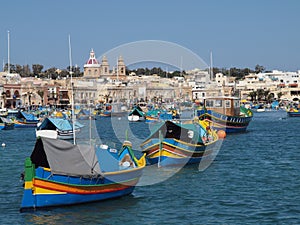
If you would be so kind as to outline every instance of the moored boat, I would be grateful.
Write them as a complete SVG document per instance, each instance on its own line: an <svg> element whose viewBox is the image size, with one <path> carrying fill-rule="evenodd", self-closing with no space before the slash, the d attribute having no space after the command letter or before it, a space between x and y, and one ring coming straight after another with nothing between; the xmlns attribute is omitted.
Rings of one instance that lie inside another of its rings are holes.
<svg viewBox="0 0 300 225"><path fill-rule="evenodd" d="M153 109L155 110L148 110L145 117L146 118L146 122L154 122L161 121L172 120L176 120L180 119L180 117L177 111L178 110L173 109L167 110L157 109Z"/></svg>
<svg viewBox="0 0 300 225"><path fill-rule="evenodd" d="M143 155L139 160L134 156L130 142L126 141L123 146L120 152L105 145L96 146L86 145L74 145L64 140L52 139L42 137L37 139L32 154L25 160L24 187L24 191L20 211L23 212L27 210L49 207L71 205L99 201L124 196L132 193L142 174L143 169L145 166L145 159Z"/></svg>
<svg viewBox="0 0 300 225"><path fill-rule="evenodd" d="M141 108L137 105L138 106L134 106L134 108L129 112L128 116L128 120L132 122L143 121L145 120L145 114Z"/></svg>
<svg viewBox="0 0 300 225"><path fill-rule="evenodd" d="M209 126L204 127L202 122L200 123L191 123L189 124L175 123L171 121L165 121L158 124L156 128L150 135L141 145L142 152L146 153L146 158L150 164L158 164L158 166L164 166L181 165L199 163L200 161L213 155L214 151L219 147L220 140L216 132L208 127Z"/></svg>
<svg viewBox="0 0 300 225"><path fill-rule="evenodd" d="M27 113L23 111L19 111L14 120L13 120L15 128L24 128L37 127L39 120L36 116L30 113Z"/></svg>
<svg viewBox="0 0 300 225"><path fill-rule="evenodd" d="M0 130L7 130L14 129L14 124L12 120L8 118L2 117L0 117Z"/></svg>
<svg viewBox="0 0 300 225"><path fill-rule="evenodd" d="M294 107L290 108L287 110L287 115L290 117L300 117L300 109L298 108L292 108Z"/></svg>
<svg viewBox="0 0 300 225"><path fill-rule="evenodd" d="M46 117L37 128L36 131L36 137L48 137L56 139L56 138L61 139L68 140L73 139L73 125L71 121L69 119L65 118L58 118ZM76 121L75 122L75 126L74 128L75 132L79 132L83 125Z"/></svg>
<svg viewBox="0 0 300 225"><path fill-rule="evenodd" d="M234 133L245 132L248 126L251 121L253 116L253 112L249 109L242 106L240 106L240 102L239 98L234 97L222 96L217 97L210 97L204 99L203 108L196 111L196 114L200 120L210 121L212 127L218 130L223 130L227 133Z"/></svg>

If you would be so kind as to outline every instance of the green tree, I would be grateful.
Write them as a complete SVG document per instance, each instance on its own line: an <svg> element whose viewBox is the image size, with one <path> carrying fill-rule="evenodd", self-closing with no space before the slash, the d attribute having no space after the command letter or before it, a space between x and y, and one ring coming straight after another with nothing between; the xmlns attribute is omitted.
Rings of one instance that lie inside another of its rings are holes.
<svg viewBox="0 0 300 225"><path fill-rule="evenodd" d="M262 66L258 64L255 66L255 73L257 74L265 71L265 67Z"/></svg>
<svg viewBox="0 0 300 225"><path fill-rule="evenodd" d="M267 96L267 99L266 99L268 103L270 103L274 101L274 94L273 93L269 93Z"/></svg>
<svg viewBox="0 0 300 225"><path fill-rule="evenodd" d="M248 96L251 98L251 101L256 101L257 93L256 91L251 91L253 92L250 92Z"/></svg>
<svg viewBox="0 0 300 225"><path fill-rule="evenodd" d="M23 67L21 65L17 64L16 64L15 68L15 72L21 75L22 77L23 73Z"/></svg>
<svg viewBox="0 0 300 225"><path fill-rule="evenodd" d="M23 65L22 70L22 75L25 77L29 77L31 74L30 68L28 64L27 65Z"/></svg>
<svg viewBox="0 0 300 225"><path fill-rule="evenodd" d="M263 93L265 101L268 101L270 93L270 90L264 90L264 93Z"/></svg>
<svg viewBox="0 0 300 225"><path fill-rule="evenodd" d="M42 90L38 90L37 93L41 98L42 104L43 106L44 102L44 91Z"/></svg>
<svg viewBox="0 0 300 225"><path fill-rule="evenodd" d="M278 100L280 100L283 95L283 94L284 93L280 92L276 95L278 96Z"/></svg>
<svg viewBox="0 0 300 225"><path fill-rule="evenodd" d="M258 89L257 92L257 97L258 101L260 101L264 98L265 94L265 91L262 89Z"/></svg>
<svg viewBox="0 0 300 225"><path fill-rule="evenodd" d="M43 69L43 65L37 64L33 64L32 67L33 75L40 75Z"/></svg>
<svg viewBox="0 0 300 225"><path fill-rule="evenodd" d="M56 79L58 76L57 71L56 73L57 69L58 68L53 67L48 69L45 71L45 76L51 79Z"/></svg>
<svg viewBox="0 0 300 225"><path fill-rule="evenodd" d="M59 75L62 77L68 77L70 74L68 70L65 69L61 71Z"/></svg>

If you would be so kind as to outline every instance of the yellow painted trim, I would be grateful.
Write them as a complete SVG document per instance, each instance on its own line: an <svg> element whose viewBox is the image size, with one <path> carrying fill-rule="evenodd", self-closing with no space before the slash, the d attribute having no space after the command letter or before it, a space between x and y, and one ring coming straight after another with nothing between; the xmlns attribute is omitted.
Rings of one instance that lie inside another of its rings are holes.
<svg viewBox="0 0 300 225"><path fill-rule="evenodd" d="M67 192L61 192L53 190L45 189L46 188L35 187L34 192L34 194L67 194Z"/></svg>
<svg viewBox="0 0 300 225"><path fill-rule="evenodd" d="M205 145L194 144L191 144L177 139L173 139L180 143L190 146L200 147Z"/></svg>
<svg viewBox="0 0 300 225"><path fill-rule="evenodd" d="M176 154L171 153L165 150L163 150L160 152L161 151L156 152L150 156L150 158L154 158L162 156L176 158L186 158L182 156L180 156Z"/></svg>
<svg viewBox="0 0 300 225"><path fill-rule="evenodd" d="M131 168L126 170L122 170L110 172L105 172L100 174L107 175L113 175L117 174L130 173L130 172L143 169L145 166L145 165L141 167Z"/></svg>
<svg viewBox="0 0 300 225"><path fill-rule="evenodd" d="M32 189L33 188L33 184L32 181L26 181L24 185L24 189Z"/></svg>

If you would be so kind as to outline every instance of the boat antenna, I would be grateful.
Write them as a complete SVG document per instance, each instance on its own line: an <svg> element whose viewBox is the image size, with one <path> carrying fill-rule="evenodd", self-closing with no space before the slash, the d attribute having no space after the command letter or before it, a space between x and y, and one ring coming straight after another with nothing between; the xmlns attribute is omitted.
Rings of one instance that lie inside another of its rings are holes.
<svg viewBox="0 0 300 225"><path fill-rule="evenodd" d="M75 121L74 104L74 98L73 85L74 87L72 75L73 74L72 69L72 60L71 43L71 39L69 34L69 60L70 64L69 73L71 77L71 99L72 115L72 121L73 137L73 143L75 146L76 142L75 125Z"/></svg>

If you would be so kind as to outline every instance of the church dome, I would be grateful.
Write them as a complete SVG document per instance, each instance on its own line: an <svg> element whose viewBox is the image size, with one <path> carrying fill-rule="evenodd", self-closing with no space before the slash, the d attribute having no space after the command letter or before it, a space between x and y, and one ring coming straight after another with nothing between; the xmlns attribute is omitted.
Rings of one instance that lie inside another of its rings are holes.
<svg viewBox="0 0 300 225"><path fill-rule="evenodd" d="M99 62L97 60L95 56L95 54L93 50L93 48L90 52L90 56L88 60L85 65L86 66L99 66Z"/></svg>

